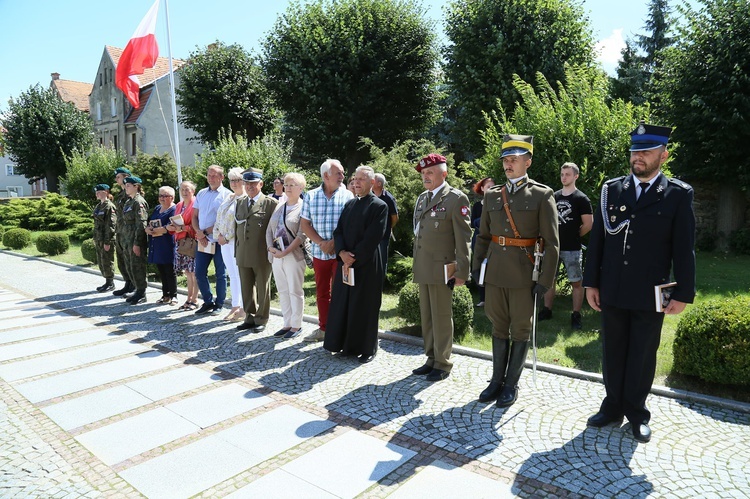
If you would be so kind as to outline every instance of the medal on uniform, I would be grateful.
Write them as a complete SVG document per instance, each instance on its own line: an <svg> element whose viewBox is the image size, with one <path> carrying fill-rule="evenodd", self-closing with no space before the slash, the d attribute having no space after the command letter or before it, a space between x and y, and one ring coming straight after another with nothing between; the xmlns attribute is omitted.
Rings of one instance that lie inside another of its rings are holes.
<svg viewBox="0 0 750 499"><path fill-rule="evenodd" d="M610 217L610 220L613 224L616 220L616 215L615 217L614 215Z"/></svg>
<svg viewBox="0 0 750 499"><path fill-rule="evenodd" d="M657 193L661 193L664 189L663 185L661 185L657 186L657 190L656 188Z"/></svg>
<svg viewBox="0 0 750 499"><path fill-rule="evenodd" d="M436 212L435 211L431 211L431 212L430 216L433 217L437 216L436 215Z"/></svg>
<svg viewBox="0 0 750 499"><path fill-rule="evenodd" d="M435 225L436 230L439 226L439 222L436 221L435 224Z"/></svg>
<svg viewBox="0 0 750 499"><path fill-rule="evenodd" d="M620 211L623 212L626 210L626 206L624 205L623 204L620 208Z"/></svg>

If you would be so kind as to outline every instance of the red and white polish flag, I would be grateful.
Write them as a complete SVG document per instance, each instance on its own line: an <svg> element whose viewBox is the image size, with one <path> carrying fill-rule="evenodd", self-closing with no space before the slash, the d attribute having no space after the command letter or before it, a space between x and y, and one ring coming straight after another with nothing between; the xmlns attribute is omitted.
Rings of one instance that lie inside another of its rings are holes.
<svg viewBox="0 0 750 499"><path fill-rule="evenodd" d="M140 83L137 75L143 74L145 70L154 66L158 57L158 46L155 36L155 27L160 0L156 0L137 28L123 51L116 68L116 85L125 95L133 107L137 108L139 104Z"/></svg>

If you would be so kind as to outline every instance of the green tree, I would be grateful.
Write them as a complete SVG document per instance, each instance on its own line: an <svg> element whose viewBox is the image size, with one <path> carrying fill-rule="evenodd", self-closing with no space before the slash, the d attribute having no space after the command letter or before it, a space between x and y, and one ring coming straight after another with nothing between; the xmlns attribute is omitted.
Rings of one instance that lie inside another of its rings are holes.
<svg viewBox="0 0 750 499"><path fill-rule="evenodd" d="M726 237L745 223L745 194L750 186L750 123L747 118L750 114L750 3L744 0L699 0L703 6L698 12L686 6L682 12L686 23L678 29L678 43L666 51L660 88L664 97L663 111L667 122L674 125L673 139L680 143L680 154L675 160L674 171L691 179L715 180L718 185L718 222L719 248L726 249Z"/></svg>
<svg viewBox="0 0 750 499"><path fill-rule="evenodd" d="M7 111L0 120L0 125L5 128L3 140L6 153L16 162L18 172L28 177L30 183L46 177L48 192L58 192L58 177L64 174L66 165L65 158L71 155L74 150L85 151L91 147L93 139L93 125L88 115L76 109L73 104L62 101L53 89L43 89L38 84L20 95L17 99L11 99Z"/></svg>
<svg viewBox="0 0 750 499"><path fill-rule="evenodd" d="M505 180L500 155L503 137L507 132L534 135L534 157L529 173L530 177L556 189L559 185L559 169L564 162L572 161L580 167L582 175L576 185L594 201L598 198L601 185L604 180L626 174L629 170L628 162L629 134L641 117L648 117L648 107L641 108L619 99L609 102L607 76L599 70L581 67L567 67L565 84L559 84L556 92L540 72L537 76L537 85L533 86L516 76L514 80L515 87L521 96L521 103L510 117L501 110L490 117L483 135L487 152L480 162L489 176L500 182Z"/></svg>
<svg viewBox="0 0 750 499"><path fill-rule="evenodd" d="M338 157L350 171L367 159L367 152L360 148L359 138L366 136L381 147L388 147L400 140L415 137L427 130L437 117L435 76L438 57L435 30L424 18L421 8L412 0L319 0L309 4L293 3L280 18L263 44L264 50L263 65L269 77L269 83L285 116L286 123L302 156L317 164L327 157Z"/></svg>
<svg viewBox="0 0 750 499"><path fill-rule="evenodd" d="M66 175L60 179L65 191L70 198L86 202L92 205L96 203L94 190L94 186L103 182L113 188L115 187L114 172L116 168L126 166L126 160L120 152L108 147L100 145L96 145L88 152L73 151L72 155L65 158L66 164Z"/></svg>
<svg viewBox="0 0 750 499"><path fill-rule="evenodd" d="M635 105L642 105L647 101L645 88L647 80L647 75L644 69L644 60L631 40L626 40L626 45L621 52L621 58L616 69L616 78L611 78L611 85L610 94L613 99L621 99L632 103Z"/></svg>
<svg viewBox="0 0 750 499"><path fill-rule="evenodd" d="M163 186L168 186L177 189L177 167L175 161L169 153L151 155L139 152L136 158L136 164L130 167L131 171L137 176L142 179L143 196L148 203L150 212L158 203L158 189ZM179 199L179 193L176 192L176 203Z"/></svg>
<svg viewBox="0 0 750 499"><path fill-rule="evenodd" d="M264 73L251 55L240 46L235 44L227 46L219 41L202 50L191 53L187 62L179 71L180 83L177 89L176 101L181 108L180 123L196 131L204 142L209 143L217 141L222 130L230 129L252 139L273 129L280 114L275 108L265 81Z"/></svg>
<svg viewBox="0 0 750 499"><path fill-rule="evenodd" d="M523 81L533 81L539 71L550 81L565 81L564 63L589 65L593 63L594 43L588 21L581 6L570 0L454 0L447 7L446 32L450 43L446 50L445 74L457 96L458 114L457 140L463 149L475 154L483 152L480 132L484 127L483 113L495 108L498 99L506 111L511 112L519 96L513 85L513 75L517 74Z"/></svg>

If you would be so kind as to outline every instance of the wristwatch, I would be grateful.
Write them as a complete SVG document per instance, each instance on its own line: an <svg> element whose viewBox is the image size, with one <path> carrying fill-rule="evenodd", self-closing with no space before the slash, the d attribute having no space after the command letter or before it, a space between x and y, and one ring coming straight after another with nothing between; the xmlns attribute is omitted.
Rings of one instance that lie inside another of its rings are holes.
<svg viewBox="0 0 750 499"><path fill-rule="evenodd" d="M202 231L205 236L207 237L210 235L205 231L207 230L204 230Z"/></svg>

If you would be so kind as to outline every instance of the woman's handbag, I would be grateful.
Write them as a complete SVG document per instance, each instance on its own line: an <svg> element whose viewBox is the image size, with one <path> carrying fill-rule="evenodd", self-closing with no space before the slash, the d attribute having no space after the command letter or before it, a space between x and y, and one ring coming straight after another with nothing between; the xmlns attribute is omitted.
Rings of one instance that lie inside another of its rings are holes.
<svg viewBox="0 0 750 499"><path fill-rule="evenodd" d="M309 269L313 269L313 259L311 249L311 244L309 239L305 238L301 248L306 265ZM291 231L286 223L286 203L283 208L283 215L282 219L285 227L288 233L292 235L292 239L296 238L296 234Z"/></svg>
<svg viewBox="0 0 750 499"><path fill-rule="evenodd" d="M190 257L195 258L198 244L196 239L188 237L186 237L177 241L177 252L182 255Z"/></svg>

